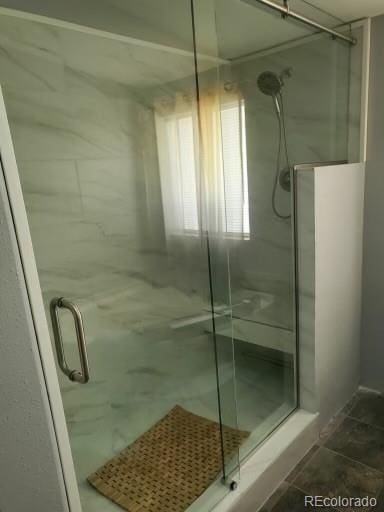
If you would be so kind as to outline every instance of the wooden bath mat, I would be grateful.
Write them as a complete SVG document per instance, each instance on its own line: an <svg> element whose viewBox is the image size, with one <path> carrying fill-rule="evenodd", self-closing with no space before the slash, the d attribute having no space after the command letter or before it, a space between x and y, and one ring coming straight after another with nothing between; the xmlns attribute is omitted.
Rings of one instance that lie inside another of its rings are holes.
<svg viewBox="0 0 384 512"><path fill-rule="evenodd" d="M219 424L190 412L177 405L171 411L132 444L87 478L89 483L102 494L129 512L183 512L210 486L220 473L222 464ZM226 456L234 455L242 442L248 437L250 433L230 428L223 426L224 448Z"/></svg>

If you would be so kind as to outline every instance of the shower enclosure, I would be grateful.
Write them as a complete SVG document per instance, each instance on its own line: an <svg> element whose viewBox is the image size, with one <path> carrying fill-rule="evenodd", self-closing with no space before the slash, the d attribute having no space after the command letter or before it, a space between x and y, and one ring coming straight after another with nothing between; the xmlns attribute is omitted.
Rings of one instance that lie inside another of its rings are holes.
<svg viewBox="0 0 384 512"><path fill-rule="evenodd" d="M117 510L116 505L88 484L87 478L178 407L218 426L211 440L220 461L214 478L206 480L201 492L185 502L187 510L209 511L228 492L236 488L241 462L299 406L298 334L294 223L290 178L293 163L348 159L349 45L277 17L274 13L235 0L168 0L160 10L158 0L126 1L124 14L129 22L123 35L76 23L76 11L68 21L2 10L0 14L0 69L1 85L22 188L46 318L45 336L50 337L57 360L57 373L66 423L72 456L62 456L67 484L75 471L77 487L68 489L71 510L79 510L78 489L83 512ZM281 104L258 89L258 77L266 72L285 77L281 85ZM242 440L229 447L224 438L228 430L242 433ZM286 148L279 147L279 118L284 115ZM275 174L285 170L285 188L277 181L274 193Z"/></svg>

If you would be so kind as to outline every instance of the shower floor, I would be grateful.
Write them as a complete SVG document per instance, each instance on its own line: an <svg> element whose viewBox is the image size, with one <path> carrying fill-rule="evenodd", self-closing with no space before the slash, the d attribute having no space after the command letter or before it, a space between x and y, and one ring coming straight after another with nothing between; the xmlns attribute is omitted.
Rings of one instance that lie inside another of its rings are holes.
<svg viewBox="0 0 384 512"><path fill-rule="evenodd" d="M193 413L218 422L217 384L212 336L209 332L209 322L180 323L175 327L171 322L187 311L182 297L175 301L175 291L170 290L171 301L165 301L166 290L159 289L159 301L151 288L150 303L146 294L144 303L139 303L136 296L119 296L117 300L95 300L91 308L81 303L87 334L91 379L85 387L74 384L60 376L62 393L77 477L84 512L113 512L121 509L95 491L86 481L88 476L134 441L177 405ZM251 432L249 439L242 445L241 456L247 454L294 409L294 369L287 361L275 359L256 345L240 339L235 341L236 365L236 384L234 375L233 358L230 338L226 335L217 337L220 389L223 422L228 426ZM210 511L215 500L210 493L208 506L204 506L204 496L199 500L198 512ZM204 311L201 303L195 303L189 312L191 317ZM219 495L217 501L224 496L225 488L219 484L216 488ZM65 339L67 326L64 316L62 322ZM144 318L142 313L149 304L151 308ZM73 327L69 321L67 333L73 333ZM75 340L72 353L76 357Z"/></svg>
<svg viewBox="0 0 384 512"><path fill-rule="evenodd" d="M70 389L64 392L65 408L84 512L107 512L119 509L89 486L85 479L102 464L130 444L177 404L192 412L213 420L218 421L216 382L212 376L211 345L206 335L183 341L162 340L149 347L141 346L142 365L136 356L136 365L126 365L125 373L109 381L97 380L81 389L82 397ZM239 428L254 433L243 448L248 450L273 428L274 423L291 412L294 404L290 400L282 401L282 396L287 395L286 383L293 381L293 376L287 378L287 368L264 360L248 360L244 357L237 365L236 371L239 423ZM229 426L237 426L233 402L233 384L232 365L229 359L221 363L220 367L223 413L223 421ZM94 345L94 357L105 357L104 346Z"/></svg>

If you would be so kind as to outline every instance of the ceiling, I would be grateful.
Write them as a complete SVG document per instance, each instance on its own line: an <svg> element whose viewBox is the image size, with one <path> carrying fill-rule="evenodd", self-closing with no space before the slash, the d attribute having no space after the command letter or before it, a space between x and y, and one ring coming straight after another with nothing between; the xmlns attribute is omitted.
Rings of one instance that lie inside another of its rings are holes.
<svg viewBox="0 0 384 512"><path fill-rule="evenodd" d="M333 15L347 21L355 20L360 18L376 16L380 14L384 14L384 0L310 0L311 3Z"/></svg>
<svg viewBox="0 0 384 512"><path fill-rule="evenodd" d="M131 37L177 48L192 52L193 48L190 8L190 0L80 0L19 0L0 0L0 6L27 11L80 24ZM256 0L194 0L197 36L198 52L227 59L237 58L245 54L263 49L310 34L312 30L300 23L289 21L282 22L280 15L268 8L260 7ZM384 13L384 0L290 0L291 8L328 26L333 27L343 22ZM280 3L284 0L274 0Z"/></svg>

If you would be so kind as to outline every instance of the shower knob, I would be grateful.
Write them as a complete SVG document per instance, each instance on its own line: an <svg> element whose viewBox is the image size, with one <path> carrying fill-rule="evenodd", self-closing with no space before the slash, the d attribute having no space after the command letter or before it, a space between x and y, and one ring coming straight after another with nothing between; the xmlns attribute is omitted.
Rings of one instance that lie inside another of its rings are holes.
<svg viewBox="0 0 384 512"><path fill-rule="evenodd" d="M286 167L280 171L279 178L279 183L282 189L288 192L291 190L290 167Z"/></svg>

